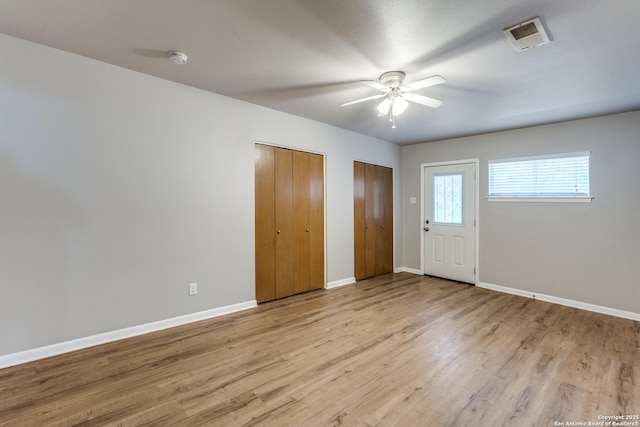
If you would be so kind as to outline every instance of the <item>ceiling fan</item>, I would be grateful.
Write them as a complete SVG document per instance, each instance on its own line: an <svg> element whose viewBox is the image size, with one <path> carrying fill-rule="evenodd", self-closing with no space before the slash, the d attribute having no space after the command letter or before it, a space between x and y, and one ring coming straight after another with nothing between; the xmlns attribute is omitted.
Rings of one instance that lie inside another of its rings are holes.
<svg viewBox="0 0 640 427"><path fill-rule="evenodd" d="M384 73L380 76L379 81L371 80L363 80L362 83L379 90L384 93L349 102L339 105L342 107L366 101L377 99L384 98L377 108L380 114L387 116L392 124L392 128L395 128L395 117L403 113L408 107L408 101L434 108L439 107L443 102L441 100L413 93L413 91L431 86L437 85L446 82L443 77L436 75L404 85L405 73L401 71L390 71Z"/></svg>

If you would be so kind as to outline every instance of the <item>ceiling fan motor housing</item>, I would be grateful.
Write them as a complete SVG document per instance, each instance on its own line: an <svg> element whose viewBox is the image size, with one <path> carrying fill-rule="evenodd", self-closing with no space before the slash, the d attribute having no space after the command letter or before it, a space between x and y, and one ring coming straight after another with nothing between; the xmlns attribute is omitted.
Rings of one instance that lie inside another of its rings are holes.
<svg viewBox="0 0 640 427"><path fill-rule="evenodd" d="M401 71L389 71L391 72L386 72L381 75L379 79L382 84L390 88L399 88L403 84L405 77L405 73Z"/></svg>

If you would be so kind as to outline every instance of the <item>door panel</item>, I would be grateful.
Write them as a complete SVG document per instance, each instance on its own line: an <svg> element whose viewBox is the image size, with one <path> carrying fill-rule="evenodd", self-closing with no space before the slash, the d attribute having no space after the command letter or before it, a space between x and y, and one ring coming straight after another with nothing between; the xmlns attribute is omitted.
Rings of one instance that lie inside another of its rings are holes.
<svg viewBox="0 0 640 427"><path fill-rule="evenodd" d="M378 239L376 247L376 274L382 274L392 272L393 268L393 172L391 168L376 166L376 180L379 186L379 199L375 202L379 207L380 212L378 222Z"/></svg>
<svg viewBox="0 0 640 427"><path fill-rule="evenodd" d="M293 168L292 182L293 188L293 225L294 247L294 270L293 293L301 293L309 290L310 239L309 219L310 195L309 162L309 158L310 154L298 151L293 151Z"/></svg>
<svg viewBox="0 0 640 427"><path fill-rule="evenodd" d="M365 164L365 249L365 277L370 277L376 275L376 249L377 243L376 220L376 192L377 188L375 178L375 166L370 164Z"/></svg>
<svg viewBox="0 0 640 427"><path fill-rule="evenodd" d="M294 273L293 268L294 263L293 236L293 201L292 174L293 160L292 151L275 147L275 203L276 233L275 240L276 264L275 272L276 282L276 298L281 298L293 294Z"/></svg>
<svg viewBox="0 0 640 427"><path fill-rule="evenodd" d="M274 147L256 144L255 175L255 203L256 207L255 224L255 254L256 270L255 274L256 288L256 302L262 302L275 299L276 292L275 287L275 197L274 184L275 180Z"/></svg>
<svg viewBox="0 0 640 427"><path fill-rule="evenodd" d="M324 161L323 156L315 154L310 154L309 160L310 202L309 210L310 246L310 276L309 289L319 289L324 287L325 280L324 243Z"/></svg>
<svg viewBox="0 0 640 427"><path fill-rule="evenodd" d="M366 248L365 217L365 164L361 162L354 162L354 248L355 252L354 257L354 274L357 281L367 277L366 272L366 261L365 252Z"/></svg>
<svg viewBox="0 0 640 427"><path fill-rule="evenodd" d="M434 232L432 236L433 242L431 246L432 248L431 254L430 252L431 258L431 262L435 264L442 264L444 261L444 236L441 234L436 234Z"/></svg>
<svg viewBox="0 0 640 427"><path fill-rule="evenodd" d="M453 248L452 261L454 266L464 267L465 261L465 236L452 235L453 243Z"/></svg>
<svg viewBox="0 0 640 427"><path fill-rule="evenodd" d="M423 235L424 255L424 274L436 276L469 283L475 283L475 245L476 167L475 162L437 166L426 166L424 172L424 231Z"/></svg>

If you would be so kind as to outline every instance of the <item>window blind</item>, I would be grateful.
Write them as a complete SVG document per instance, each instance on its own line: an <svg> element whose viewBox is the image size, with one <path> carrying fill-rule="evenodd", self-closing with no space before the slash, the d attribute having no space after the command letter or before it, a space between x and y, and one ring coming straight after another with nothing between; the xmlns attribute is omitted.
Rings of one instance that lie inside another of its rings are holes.
<svg viewBox="0 0 640 427"><path fill-rule="evenodd" d="M590 152L582 153L562 154L558 155L496 160L489 161L489 189L488 194L489 198L590 198L590 181L589 176Z"/></svg>

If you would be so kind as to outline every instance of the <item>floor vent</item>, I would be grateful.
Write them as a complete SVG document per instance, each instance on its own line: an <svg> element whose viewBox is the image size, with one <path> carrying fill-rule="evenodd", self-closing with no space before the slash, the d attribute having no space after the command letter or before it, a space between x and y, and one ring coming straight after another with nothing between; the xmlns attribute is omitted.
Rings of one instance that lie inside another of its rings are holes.
<svg viewBox="0 0 640 427"><path fill-rule="evenodd" d="M542 45L551 42L538 16L535 18L525 21L505 29L503 32L507 38L512 44L516 51L520 52L530 48Z"/></svg>

